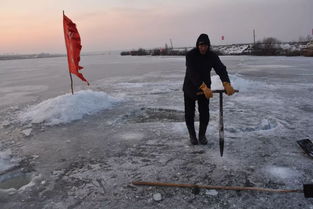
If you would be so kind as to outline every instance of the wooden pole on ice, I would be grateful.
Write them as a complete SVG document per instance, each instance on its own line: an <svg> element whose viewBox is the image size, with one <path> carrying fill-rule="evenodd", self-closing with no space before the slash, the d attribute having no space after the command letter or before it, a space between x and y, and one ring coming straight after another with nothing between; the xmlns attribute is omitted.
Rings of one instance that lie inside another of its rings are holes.
<svg viewBox="0 0 313 209"><path fill-rule="evenodd" d="M174 187L191 188L198 188L211 189L224 190L247 191L256 191L267 192L286 193L296 192L299 193L303 193L303 190L294 190L276 189L264 188L254 187L250 187L230 186L217 186L207 185L187 184L178 184L172 183L154 182L133 182L131 183L135 185L153 186Z"/></svg>

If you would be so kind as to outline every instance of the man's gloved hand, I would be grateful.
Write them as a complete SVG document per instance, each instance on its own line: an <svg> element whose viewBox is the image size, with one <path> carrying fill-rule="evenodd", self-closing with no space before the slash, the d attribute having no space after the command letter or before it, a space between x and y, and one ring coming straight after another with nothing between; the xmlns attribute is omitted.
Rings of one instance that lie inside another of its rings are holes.
<svg viewBox="0 0 313 209"><path fill-rule="evenodd" d="M231 84L227 82L223 82L223 85L227 95L229 96L235 93L235 91L231 85Z"/></svg>
<svg viewBox="0 0 313 209"><path fill-rule="evenodd" d="M210 88L209 89L205 83L201 83L203 84L199 87L203 92L207 100L208 99L213 97L213 94Z"/></svg>

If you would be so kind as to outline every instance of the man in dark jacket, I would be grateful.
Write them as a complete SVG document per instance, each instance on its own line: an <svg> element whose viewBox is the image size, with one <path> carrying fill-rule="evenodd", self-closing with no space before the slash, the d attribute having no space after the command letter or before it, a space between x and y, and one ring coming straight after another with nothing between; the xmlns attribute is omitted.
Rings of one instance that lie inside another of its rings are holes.
<svg viewBox="0 0 313 209"><path fill-rule="evenodd" d="M209 120L209 99L213 97L213 94L211 90L211 78L210 74L212 67L220 78L222 82L227 95L232 95L234 92L234 90L230 83L230 82L226 68L220 60L216 53L210 50L210 42L209 38L207 34L201 34L198 38L196 43L196 47L187 53L186 58L186 72L183 87L184 94L185 114L185 119L187 127L190 137L191 144L196 145L199 143L204 145L208 143L205 135ZM195 104L196 100L198 103L198 109L200 118L199 133L199 142L198 142L194 126L195 108Z"/></svg>

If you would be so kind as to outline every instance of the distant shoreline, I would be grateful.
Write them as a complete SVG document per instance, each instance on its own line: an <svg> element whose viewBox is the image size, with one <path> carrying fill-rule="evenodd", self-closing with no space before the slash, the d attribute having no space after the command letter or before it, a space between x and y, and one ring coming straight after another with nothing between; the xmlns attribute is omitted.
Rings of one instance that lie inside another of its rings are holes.
<svg viewBox="0 0 313 209"><path fill-rule="evenodd" d="M7 55L9 54L4 55L0 55L0 61L13 60L26 59L30 59L47 58L64 57L68 56L65 54L55 54L45 53L41 53L39 54L13 54ZM81 56L87 56L98 55L102 55L111 54L111 51L107 52L103 51L105 52L86 52L81 54Z"/></svg>
<svg viewBox="0 0 313 209"><path fill-rule="evenodd" d="M265 42L263 43L259 42L255 44L242 44L220 45L214 45L210 48L219 55L243 55L266 56L313 56L313 41L299 42L285 42L287 43L276 42ZM166 47L162 48L146 49L140 48L137 50L123 51L119 54L122 56L148 56L146 55L155 56L185 56L188 51L194 47Z"/></svg>
<svg viewBox="0 0 313 209"><path fill-rule="evenodd" d="M46 58L60 57L64 57L67 55L63 54L53 54L45 53L41 53L39 54L29 54L13 55L0 55L0 60L12 60L25 59L29 59Z"/></svg>
<svg viewBox="0 0 313 209"><path fill-rule="evenodd" d="M252 44L240 44L222 45L218 45L212 46L212 50L221 55L244 55L267 56L306 56L313 57L313 41L308 41L306 42L296 42L276 43L266 44L262 43ZM146 49L140 48L137 50L121 51L119 50L115 52L113 51L107 51L86 52L81 54L81 56L100 55L108 55L118 53L123 56L185 56L188 51L194 47L177 47L175 48L162 48ZM49 58L62 57L66 57L66 54L60 54L40 53L38 54L6 54L0 55L0 61L12 60L27 59Z"/></svg>

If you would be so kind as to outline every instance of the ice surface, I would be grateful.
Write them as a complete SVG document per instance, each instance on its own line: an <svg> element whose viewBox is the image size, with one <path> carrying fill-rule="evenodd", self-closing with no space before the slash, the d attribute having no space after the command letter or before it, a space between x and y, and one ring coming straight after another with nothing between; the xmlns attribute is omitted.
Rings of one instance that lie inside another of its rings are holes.
<svg viewBox="0 0 313 209"><path fill-rule="evenodd" d="M99 55L97 56L83 56L84 76L91 82L90 87L74 77L75 95L65 94L69 89L69 83L66 58L57 58L0 62L0 98L5 98L0 100L0 137L2 150L12 150L10 154L24 158L23 168L43 175L42 179L17 196L13 195L4 199L3 208L37 208L201 208L278 208L310 208L313 202L303 198L303 194L273 194L257 192L208 191L202 190L197 196L188 189L149 187L135 187L130 183L135 180L212 185L262 187L280 189L300 189L303 183L312 183L313 169L312 160L306 156L296 144L296 140L313 136L312 122L313 106L312 68L313 59L303 57L275 57L225 56L220 58L227 67L232 85L241 92L232 96L224 96L224 115L225 139L224 156L220 158L218 129L219 115L219 101L217 93L210 101L210 121L207 132L207 137L209 142L207 146L190 146L184 119L184 110L182 86L185 73L185 57L124 57L112 55ZM212 71L212 89L222 89L222 84L218 76ZM3 168L14 165L6 153ZM161 202L153 201L153 194L161 193ZM21 133L26 129L33 129L27 138ZM195 126L198 133L199 122L197 111Z"/></svg>

